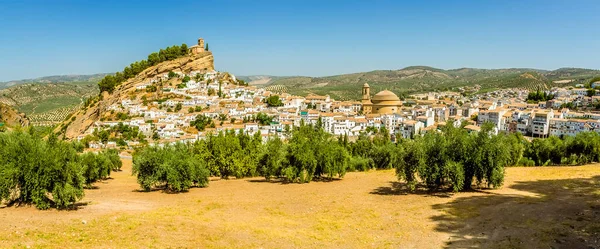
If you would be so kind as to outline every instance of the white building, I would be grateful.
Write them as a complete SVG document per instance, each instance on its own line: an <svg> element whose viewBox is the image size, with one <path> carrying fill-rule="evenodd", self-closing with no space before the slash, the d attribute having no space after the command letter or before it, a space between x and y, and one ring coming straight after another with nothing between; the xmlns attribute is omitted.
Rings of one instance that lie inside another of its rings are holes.
<svg viewBox="0 0 600 249"><path fill-rule="evenodd" d="M547 110L542 110L534 112L532 119L531 126L532 135L535 136L547 136L549 133L549 125L550 119L554 118L554 114L553 110L545 111Z"/></svg>
<svg viewBox="0 0 600 249"><path fill-rule="evenodd" d="M406 120L401 123L401 125L400 132L403 138L411 138L420 133L420 131L424 128L424 124L421 122L414 120Z"/></svg>
<svg viewBox="0 0 600 249"><path fill-rule="evenodd" d="M504 115L507 111L504 109L498 109L486 111L483 111L479 112L477 119L477 124L480 126L485 123L488 122L493 123L498 130L506 130L505 125L505 119Z"/></svg>

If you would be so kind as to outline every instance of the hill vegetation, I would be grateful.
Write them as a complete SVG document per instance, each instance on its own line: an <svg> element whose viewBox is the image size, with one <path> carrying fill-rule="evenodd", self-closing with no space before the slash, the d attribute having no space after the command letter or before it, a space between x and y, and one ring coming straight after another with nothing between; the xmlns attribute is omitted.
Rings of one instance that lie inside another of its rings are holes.
<svg viewBox="0 0 600 249"><path fill-rule="evenodd" d="M107 76L97 85L103 90L100 94L86 100L82 106L59 125L54 131L68 139L72 139L84 133L95 121L121 119L112 114L120 114L109 111L109 107L121 104L125 100L144 102L153 101L162 101L174 97L167 91L163 91L163 87L179 87L182 82L191 78L180 78L176 75L180 73L207 72L214 70L214 58L211 52L206 51L195 54L187 53L187 47L183 46L171 46L168 53L166 49L150 55L148 60L134 63L123 71L112 76ZM139 84L153 82L145 91L141 91L135 87ZM229 76L225 72L219 80L224 81ZM145 67L153 63L158 63L154 66ZM186 55L182 56L185 47ZM172 77L161 78L168 75Z"/></svg>
<svg viewBox="0 0 600 249"><path fill-rule="evenodd" d="M9 105L28 116L32 125L53 125L62 121L70 114L74 111L88 98L92 96L96 96L98 92L95 82L71 82L69 83L41 83L23 84L0 90L0 102Z"/></svg>
<svg viewBox="0 0 600 249"><path fill-rule="evenodd" d="M77 83L75 82L84 83L96 83L101 80L105 76L111 73L99 73L101 74L81 75L66 75L46 76L33 79L13 80L15 81L0 82L0 89L7 88L13 86L25 84L44 83Z"/></svg>
<svg viewBox="0 0 600 249"><path fill-rule="evenodd" d="M446 70L422 66L413 66L398 70L380 70L368 72L348 74L324 77L306 77L302 76L286 77L271 77L268 82L256 85L274 89L279 91L297 95L305 95L309 93L328 94L337 99L348 100L360 99L360 89L364 83L370 83L373 92L388 89L400 95L418 92L431 91L456 90L461 87L479 85L483 91L505 88L526 88L532 90L541 90L548 89L553 86L564 86L566 82L571 85L579 83L587 83L591 78L600 75L598 70L572 68L563 68L552 71L514 68L508 69L481 69L465 68ZM252 77L247 76L247 80L258 79L263 80L269 76Z"/></svg>
<svg viewBox="0 0 600 249"><path fill-rule="evenodd" d="M172 60L179 58L188 54L188 47L185 43L180 46L175 45L164 49L160 49L160 51L152 53L148 55L147 60L143 60L132 63L128 66L124 68L124 70L113 75L106 75L98 84L100 92L109 91L107 92L112 92L115 87L119 85L125 81L134 77L143 71L148 68L156 65L162 62Z"/></svg>
<svg viewBox="0 0 600 249"><path fill-rule="evenodd" d="M20 113L9 106L0 102L0 131L6 130L8 126L9 127L14 127L25 126L29 124L29 120L27 118L24 114Z"/></svg>

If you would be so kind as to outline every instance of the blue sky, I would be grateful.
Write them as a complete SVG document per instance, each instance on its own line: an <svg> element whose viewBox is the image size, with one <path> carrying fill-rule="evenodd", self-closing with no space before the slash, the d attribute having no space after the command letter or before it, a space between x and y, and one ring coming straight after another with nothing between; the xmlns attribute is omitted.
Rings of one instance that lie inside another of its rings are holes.
<svg viewBox="0 0 600 249"><path fill-rule="evenodd" d="M297 75L320 76L384 69L396 69L413 65L425 65L447 69L465 67L490 68L522 67L548 69L567 67L600 68L600 0L582 1L486 1L350 1L151 1L0 1L0 81L61 74L85 74L119 71L133 61L144 59L149 53L170 45L185 43L192 46L198 37L204 37L214 54L216 70L232 72L237 75Z"/></svg>

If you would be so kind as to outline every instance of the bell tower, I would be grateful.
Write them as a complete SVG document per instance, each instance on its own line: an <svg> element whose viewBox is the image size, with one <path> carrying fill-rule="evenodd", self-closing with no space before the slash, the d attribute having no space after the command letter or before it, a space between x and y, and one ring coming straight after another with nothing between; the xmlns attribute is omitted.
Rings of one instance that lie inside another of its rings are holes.
<svg viewBox="0 0 600 249"><path fill-rule="evenodd" d="M363 86L362 91L362 110L363 114L370 114L372 111L372 105L370 93L370 87L366 82Z"/></svg>
<svg viewBox="0 0 600 249"><path fill-rule="evenodd" d="M370 102L371 97L370 96L370 87L366 82L363 86L362 91L362 100L363 102L368 101Z"/></svg>

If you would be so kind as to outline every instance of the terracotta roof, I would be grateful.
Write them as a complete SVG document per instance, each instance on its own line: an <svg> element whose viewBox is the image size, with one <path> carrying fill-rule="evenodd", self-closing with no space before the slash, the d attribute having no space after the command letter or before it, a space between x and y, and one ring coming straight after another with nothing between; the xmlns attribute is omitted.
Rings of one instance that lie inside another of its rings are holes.
<svg viewBox="0 0 600 249"><path fill-rule="evenodd" d="M473 125L468 125L464 127L466 129L476 131L480 131L481 129L480 127Z"/></svg>

